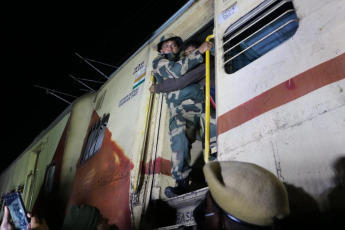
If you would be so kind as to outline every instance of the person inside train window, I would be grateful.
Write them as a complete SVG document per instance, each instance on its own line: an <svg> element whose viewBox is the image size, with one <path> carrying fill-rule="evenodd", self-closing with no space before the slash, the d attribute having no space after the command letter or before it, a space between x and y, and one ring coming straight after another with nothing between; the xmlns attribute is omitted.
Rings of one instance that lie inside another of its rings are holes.
<svg viewBox="0 0 345 230"><path fill-rule="evenodd" d="M65 216L61 230L108 230L110 229L110 225L108 223L108 219L103 217L99 209L93 206L87 205L75 205L71 206L67 215Z"/></svg>
<svg viewBox="0 0 345 230"><path fill-rule="evenodd" d="M44 219L42 217L41 219L36 216L31 214L32 213L27 213L27 217L30 218L30 222L27 227L27 230L35 229L36 230L49 230L49 228ZM1 225L0 230L15 230L15 228L11 220L11 217L7 206L4 206L4 212L2 221Z"/></svg>
<svg viewBox="0 0 345 230"><path fill-rule="evenodd" d="M282 225L282 220L287 218L290 214L288 195L286 188L282 182L271 172L261 166L251 163L235 161L214 161L206 164L203 169L209 190L206 195L206 199L194 209L194 216L199 229L206 229L210 230L215 229L247 230L254 229L279 229Z"/></svg>
<svg viewBox="0 0 345 230"><path fill-rule="evenodd" d="M150 88L150 92L155 93L166 93L182 89L190 84L195 83L202 84L200 85L205 85L205 69L206 65L203 63L201 63L185 74L179 78L170 78L163 81L158 84L153 84ZM214 56L210 55L210 92L213 102L215 101L215 67ZM184 44L185 48L185 55L187 56L192 53L199 48L200 44L199 40L189 40Z"/></svg>
<svg viewBox="0 0 345 230"><path fill-rule="evenodd" d="M165 97L169 110L170 115L169 124L169 129L170 143L172 152L171 159L171 169L172 177L176 180L177 186L175 187L168 186L165 190L166 197L174 197L185 193L189 191L189 183L191 168L189 164L190 158L190 151L192 144L196 138L196 134L204 113L204 93L203 86L199 84L191 84L180 90L165 93ZM174 78L179 78L204 60L202 55L208 50L212 49L212 42L205 42L197 49L189 55L185 57L183 50L184 45L181 38L170 33L161 37L160 41L157 46L158 55L153 61L153 75L158 83L162 82L167 79ZM210 138L211 155L217 152L216 138Z"/></svg>

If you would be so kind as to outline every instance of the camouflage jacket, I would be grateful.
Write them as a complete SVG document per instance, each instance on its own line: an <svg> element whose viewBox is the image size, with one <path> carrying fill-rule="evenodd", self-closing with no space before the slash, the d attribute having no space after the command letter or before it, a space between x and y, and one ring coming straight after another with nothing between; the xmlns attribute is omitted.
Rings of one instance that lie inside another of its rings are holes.
<svg viewBox="0 0 345 230"><path fill-rule="evenodd" d="M170 78L179 78L199 64L203 62L203 57L197 49L193 54L191 54L187 57L184 56L184 52L180 52L179 57L173 57L173 55L159 54L153 61L153 74L155 78L158 83ZM204 100L203 86L198 84L192 84L180 90L170 92L165 94L166 101L171 113L178 106L191 105L197 102L200 102ZM173 59L177 59L176 61Z"/></svg>
<svg viewBox="0 0 345 230"><path fill-rule="evenodd" d="M155 93L166 93L168 92L182 89L187 86L193 83L195 83L205 85L205 66L207 66L203 63L198 65L179 78L171 78L167 79L160 83L155 85L154 89ZM214 58L212 58L210 62L210 87L213 88L215 87L215 71Z"/></svg>

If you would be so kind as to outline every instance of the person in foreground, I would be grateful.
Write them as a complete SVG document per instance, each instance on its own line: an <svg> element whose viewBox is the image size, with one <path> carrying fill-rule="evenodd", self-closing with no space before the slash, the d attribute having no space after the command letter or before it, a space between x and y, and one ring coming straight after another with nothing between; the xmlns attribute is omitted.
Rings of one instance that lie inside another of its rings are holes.
<svg viewBox="0 0 345 230"><path fill-rule="evenodd" d="M279 229L280 221L289 215L290 211L287 191L283 183L271 172L255 164L236 161L213 161L206 164L203 169L209 188L205 199L194 211L194 216L198 225L198 229L207 229L209 230L216 229L247 230L256 229Z"/></svg>
<svg viewBox="0 0 345 230"><path fill-rule="evenodd" d="M65 216L61 230L109 230L110 226L108 223L108 219L104 218L101 214L99 209L93 206L87 205L73 205L69 210L68 214ZM50 230L44 219L41 219L36 216L34 216L30 213L26 214L31 220L27 227L27 230ZM5 206L4 214L0 230L15 230L15 228L11 222L11 219L8 208Z"/></svg>
<svg viewBox="0 0 345 230"><path fill-rule="evenodd" d="M108 223L108 219L104 218L101 213L99 209L93 206L87 205L75 205L70 207L68 214L65 216L63 224L61 230L108 230L110 229L110 225Z"/></svg>
<svg viewBox="0 0 345 230"><path fill-rule="evenodd" d="M32 215L31 213L27 213L27 217L30 218L30 222L27 227L27 230L49 230L49 228L46 223L44 219L41 219L36 216ZM15 228L11 221L11 217L7 206L5 206L4 209L4 213L1 225L1 230L15 230Z"/></svg>

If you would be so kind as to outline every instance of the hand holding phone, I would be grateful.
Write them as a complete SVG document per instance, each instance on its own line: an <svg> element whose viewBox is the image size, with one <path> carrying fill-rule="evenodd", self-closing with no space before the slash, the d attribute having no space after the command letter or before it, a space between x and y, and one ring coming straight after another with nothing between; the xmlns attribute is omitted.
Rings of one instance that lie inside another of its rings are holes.
<svg viewBox="0 0 345 230"><path fill-rule="evenodd" d="M16 230L25 230L27 229L27 225L29 224L25 207L20 194L17 192L13 192L15 193L9 193L5 195L4 196L5 203L10 213L14 226Z"/></svg>
<svg viewBox="0 0 345 230"><path fill-rule="evenodd" d="M4 211L2 220L0 228L2 230L12 230L14 229L11 219L11 215L10 217L9 211L7 206L5 206L4 209Z"/></svg>

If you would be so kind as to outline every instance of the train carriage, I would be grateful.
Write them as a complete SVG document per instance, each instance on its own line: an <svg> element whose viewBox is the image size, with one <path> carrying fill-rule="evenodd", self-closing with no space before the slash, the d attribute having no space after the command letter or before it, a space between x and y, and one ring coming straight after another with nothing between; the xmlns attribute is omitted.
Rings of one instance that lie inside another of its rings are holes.
<svg viewBox="0 0 345 230"><path fill-rule="evenodd" d="M165 187L175 185L171 176L171 154L168 131L169 113L163 94L153 94L148 91L154 80L152 74L152 61L157 55L156 46L161 36L167 33L174 33L184 40L195 39L202 41L208 38L214 43L214 49L210 54L215 56L216 84L216 105L218 160L251 162L269 169L287 186L293 215L303 217L345 208L343 191L338 189L344 183L345 135L345 43L341 37L345 28L345 2L340 0L257 0L251 1L237 0L190 0L153 34L151 38L114 72L100 89L86 94L76 100L43 132L32 143L0 176L0 195L16 190L21 193L27 209L45 217L52 229L58 229L67 210L72 204L87 204L97 206L110 223L121 229L196 229L193 210L204 197L208 189L202 175L202 167L208 159L199 139L193 143L191 163L193 167L192 176L193 192L174 198L167 198L164 194ZM338 198L333 199L334 191L339 191ZM1 199L1 216L4 203Z"/></svg>

